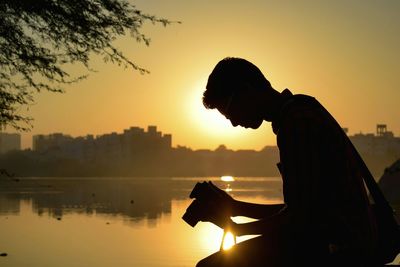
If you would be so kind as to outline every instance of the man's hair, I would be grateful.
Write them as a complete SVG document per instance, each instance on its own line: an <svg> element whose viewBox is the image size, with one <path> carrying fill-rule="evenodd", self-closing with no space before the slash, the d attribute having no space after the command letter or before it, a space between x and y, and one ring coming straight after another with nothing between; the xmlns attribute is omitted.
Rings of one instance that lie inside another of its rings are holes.
<svg viewBox="0 0 400 267"><path fill-rule="evenodd" d="M247 60L240 58L227 57L220 61L215 67L208 79L206 89L203 94L203 105L209 109L214 109L226 99L239 90L245 90L250 87L258 89L265 89L265 87L271 87L271 85L259 69L259 68Z"/></svg>

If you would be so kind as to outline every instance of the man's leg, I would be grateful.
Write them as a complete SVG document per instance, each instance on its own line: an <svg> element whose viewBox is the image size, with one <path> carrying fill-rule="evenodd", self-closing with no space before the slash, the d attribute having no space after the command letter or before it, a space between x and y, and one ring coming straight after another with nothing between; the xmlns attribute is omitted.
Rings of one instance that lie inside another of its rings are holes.
<svg viewBox="0 0 400 267"><path fill-rule="evenodd" d="M271 267L284 266L284 261L288 260L289 255L284 255L286 252L282 245L282 240L277 240L273 238L269 238L264 236L260 236L237 244L228 250L217 252L201 260L195 267L245 267L256 267L260 266L267 267Z"/></svg>

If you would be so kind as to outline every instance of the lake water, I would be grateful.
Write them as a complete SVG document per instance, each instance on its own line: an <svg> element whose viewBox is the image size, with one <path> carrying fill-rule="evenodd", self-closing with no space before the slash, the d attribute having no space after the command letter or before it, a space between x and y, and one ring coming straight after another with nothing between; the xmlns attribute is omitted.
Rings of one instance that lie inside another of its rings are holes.
<svg viewBox="0 0 400 267"><path fill-rule="evenodd" d="M233 182L223 182L218 178L52 178L29 178L18 181L1 176L0 185L0 253L7 253L6 257L0 257L0 267L46 267L63 266L84 267L93 266L97 267L124 266L156 267L171 266L195 266L196 262L210 254L219 250L223 233L221 229L209 223L199 223L193 228L186 224L181 218L191 201L188 196L196 182L210 179L222 189L231 188L230 194L237 199L259 203L282 203L281 178L238 178Z"/></svg>

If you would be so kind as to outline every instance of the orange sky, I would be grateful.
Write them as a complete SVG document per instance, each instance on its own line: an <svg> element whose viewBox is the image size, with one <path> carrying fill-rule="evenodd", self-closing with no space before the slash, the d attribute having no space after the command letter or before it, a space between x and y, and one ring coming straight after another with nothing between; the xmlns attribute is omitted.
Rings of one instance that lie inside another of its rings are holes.
<svg viewBox="0 0 400 267"><path fill-rule="evenodd" d="M160 131L173 134L173 146L183 145L195 148L215 148L222 143L233 149L260 149L266 145L275 145L275 139L269 123L265 123L257 130L234 128L219 113L204 109L201 103L201 97L208 75L219 60L227 56L243 57L251 61L259 67L276 90L290 88L292 92L313 95L325 105L343 126L350 128L350 134L358 132L374 132L376 123L386 123L396 136L400 135L400 90L398 83L400 64L400 1L262 1L185 1L141 0L134 2L139 9L152 14L184 22L167 27L147 25L143 31L153 39L149 48L139 44L128 38L118 40L118 45L135 62L151 71L150 75L144 75L103 62L97 58L93 58L92 65L99 72L91 74L87 80L66 88L66 94L41 93L35 97L36 104L30 107L29 114L35 118L34 127L30 133L23 133L23 147L30 147L32 135L60 132L74 136L119 132L131 126L157 125Z"/></svg>

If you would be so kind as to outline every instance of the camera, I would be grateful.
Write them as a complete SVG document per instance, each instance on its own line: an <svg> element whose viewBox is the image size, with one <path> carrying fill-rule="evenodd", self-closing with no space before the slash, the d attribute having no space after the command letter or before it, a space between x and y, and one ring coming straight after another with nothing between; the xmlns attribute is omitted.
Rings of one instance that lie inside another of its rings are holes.
<svg viewBox="0 0 400 267"><path fill-rule="evenodd" d="M198 222L206 219L210 214L210 210L214 209L213 202L214 201L210 201L210 198L216 200L215 198L218 193L213 187L212 183L203 182L201 183L197 183L190 194L190 198L195 198L189 206L186 211L182 217L183 220L191 226L194 227ZM227 232L225 228L223 236L221 243L220 250L224 249L223 248L223 244ZM224 211L218 213L226 218L230 218L229 212ZM234 242L236 245L236 236L234 236Z"/></svg>
<svg viewBox="0 0 400 267"><path fill-rule="evenodd" d="M201 183L197 183L190 194L190 198L195 198L195 200L190 204L182 218L188 224L193 227L206 216L207 209L204 204L207 198L207 196L210 190L212 190L207 182L203 182Z"/></svg>
<svg viewBox="0 0 400 267"><path fill-rule="evenodd" d="M183 220L191 226L193 227L200 221L204 218L205 214L205 211L201 204L198 200L194 200L189 206L186 211L184 215L182 217Z"/></svg>
<svg viewBox="0 0 400 267"><path fill-rule="evenodd" d="M193 189L189 197L191 198L195 198L199 200L204 200L208 198L210 194L211 189L209 184L206 182L201 182L203 183L198 182Z"/></svg>

